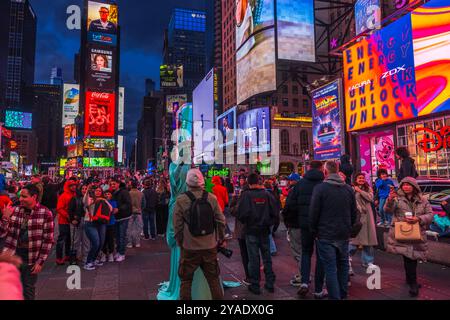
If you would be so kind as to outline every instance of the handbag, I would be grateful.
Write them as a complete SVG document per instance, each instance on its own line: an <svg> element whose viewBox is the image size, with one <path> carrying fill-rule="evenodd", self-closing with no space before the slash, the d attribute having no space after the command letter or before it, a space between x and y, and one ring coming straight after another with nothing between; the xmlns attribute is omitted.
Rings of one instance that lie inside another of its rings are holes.
<svg viewBox="0 0 450 320"><path fill-rule="evenodd" d="M407 222L396 222L395 225L395 239L400 242L423 242L419 223L411 224Z"/></svg>

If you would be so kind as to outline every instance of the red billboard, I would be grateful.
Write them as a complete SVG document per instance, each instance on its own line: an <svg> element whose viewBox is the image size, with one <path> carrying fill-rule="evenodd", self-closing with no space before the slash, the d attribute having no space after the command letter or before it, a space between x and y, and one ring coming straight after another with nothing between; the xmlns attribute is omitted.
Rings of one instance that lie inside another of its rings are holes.
<svg viewBox="0 0 450 320"><path fill-rule="evenodd" d="M85 122L85 137L97 137L106 138L115 136L115 120L116 116L115 93L94 92L88 91L86 93Z"/></svg>

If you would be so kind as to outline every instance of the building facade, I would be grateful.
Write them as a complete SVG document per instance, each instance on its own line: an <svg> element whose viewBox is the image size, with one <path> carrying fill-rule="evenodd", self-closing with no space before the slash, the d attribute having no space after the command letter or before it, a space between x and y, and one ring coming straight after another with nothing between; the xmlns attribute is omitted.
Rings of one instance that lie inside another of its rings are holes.
<svg viewBox="0 0 450 320"><path fill-rule="evenodd" d="M222 19L222 26L221 30L222 34L222 66L223 74L222 72L223 92L223 107L224 111L236 106L237 102L236 77L236 42L235 19L235 14L236 0L223 0L221 9Z"/></svg>

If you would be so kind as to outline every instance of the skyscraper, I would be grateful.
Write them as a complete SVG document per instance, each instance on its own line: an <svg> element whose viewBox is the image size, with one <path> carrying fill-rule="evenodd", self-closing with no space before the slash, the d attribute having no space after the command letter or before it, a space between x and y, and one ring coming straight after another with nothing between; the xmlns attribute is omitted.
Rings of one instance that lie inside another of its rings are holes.
<svg viewBox="0 0 450 320"><path fill-rule="evenodd" d="M205 35L206 29L206 13L202 11L187 9L175 8L172 14L168 29L165 36L164 47L164 63L171 65L183 65L184 71L184 85L183 92L191 96L194 89L202 80L206 72L206 39Z"/></svg>
<svg viewBox="0 0 450 320"><path fill-rule="evenodd" d="M236 0L223 0L221 9L222 19L222 65L223 71L222 75L223 83L223 107L224 111L236 105L237 104L236 81L236 41L235 18L235 14Z"/></svg>
<svg viewBox="0 0 450 320"><path fill-rule="evenodd" d="M36 37L37 18L28 0L2 0L0 3L0 105L12 108L22 107L25 87L32 85L34 80Z"/></svg>
<svg viewBox="0 0 450 320"><path fill-rule="evenodd" d="M62 69L58 67L53 67L51 70L50 84L53 85L61 85L63 84Z"/></svg>

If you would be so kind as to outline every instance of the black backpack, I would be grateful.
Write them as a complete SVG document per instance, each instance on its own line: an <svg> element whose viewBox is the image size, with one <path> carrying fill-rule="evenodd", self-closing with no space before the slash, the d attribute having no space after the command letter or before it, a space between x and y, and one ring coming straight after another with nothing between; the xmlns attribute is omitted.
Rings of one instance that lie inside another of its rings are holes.
<svg viewBox="0 0 450 320"><path fill-rule="evenodd" d="M202 196L197 199L192 192L188 192L184 193L190 198L191 202L191 208L190 206L188 221L183 217L185 223L189 226L189 230L193 237L197 237L210 235L214 233L216 225L215 222L215 218L213 209L211 205L208 201L208 192L204 192Z"/></svg>

